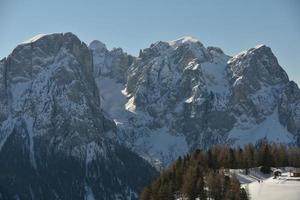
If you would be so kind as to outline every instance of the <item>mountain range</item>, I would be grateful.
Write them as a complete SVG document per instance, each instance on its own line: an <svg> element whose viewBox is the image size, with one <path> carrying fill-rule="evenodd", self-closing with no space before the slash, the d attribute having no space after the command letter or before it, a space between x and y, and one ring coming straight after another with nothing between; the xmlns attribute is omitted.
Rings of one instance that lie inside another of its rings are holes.
<svg viewBox="0 0 300 200"><path fill-rule="evenodd" d="M9 56L0 60L0 199L136 199L139 193L157 174L156 168L167 166L179 156L199 148L205 149L217 144L236 146L263 141L300 146L300 91L296 83L290 80L269 47L260 45L233 56L226 55L219 47L206 47L199 41L191 37L185 37L172 41L160 41L141 51L137 57L128 54L118 47L109 51L102 42L94 40L88 46L71 33L56 33L47 35L39 35L18 45Z"/></svg>

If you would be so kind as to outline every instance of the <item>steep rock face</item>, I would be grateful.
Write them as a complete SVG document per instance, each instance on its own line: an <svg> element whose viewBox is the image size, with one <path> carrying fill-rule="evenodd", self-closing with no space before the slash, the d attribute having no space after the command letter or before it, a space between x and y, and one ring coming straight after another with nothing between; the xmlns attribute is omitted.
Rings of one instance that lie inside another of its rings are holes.
<svg viewBox="0 0 300 200"><path fill-rule="evenodd" d="M184 37L177 40L166 42L160 41L141 51L139 57L133 59L132 64L125 62L123 67L126 71L127 79L126 83L120 82L119 77L112 75L97 85L101 87L100 94L108 102L119 102L113 103L113 111L107 103L103 108L117 123L119 140L133 150L154 163L161 162L164 166L179 155L195 148L206 148L215 144L243 145L250 142L254 143L264 139L275 142L294 144L299 136L298 122L299 118L298 98L299 88L289 80L287 75L278 63L270 48L263 45L252 48L233 57L228 56L218 47L206 47L196 39L189 37ZM94 60L101 56L94 49L90 47L93 52ZM107 76L103 73L98 76L100 80ZM104 92L105 85L110 85L108 91ZM111 92L113 87L117 91Z"/></svg>
<svg viewBox="0 0 300 200"><path fill-rule="evenodd" d="M155 175L155 171L142 159L132 152L116 143L116 125L101 110L99 93L94 77L93 57L87 46L71 33L41 36L19 45L8 57L0 62L0 110L0 194L3 199L87 199L91 198L100 199L135 199L138 191ZM130 169L135 172L128 176Z"/></svg>
<svg viewBox="0 0 300 200"><path fill-rule="evenodd" d="M149 48L142 51L140 58L130 68L126 92L130 95L135 106L136 111L140 110L147 113L150 117L148 127L153 130L160 129L167 129L169 135L175 135L184 136L189 148L202 147L206 144L209 145L214 141L220 144L222 137L215 129L222 129L222 133L228 131L232 126L234 120L225 110L229 101L228 96L230 92L229 87L229 82L226 77L227 62L229 58L219 49L212 47L207 49L198 41L192 38L181 38L181 39L169 42L160 42L156 43ZM206 142L207 139L210 143Z"/></svg>
<svg viewBox="0 0 300 200"><path fill-rule="evenodd" d="M278 111L279 109L279 119L281 123L282 124L287 127L287 130L292 133L296 136L298 147L300 144L300 95L300 91L296 83L292 81L290 81L285 87L281 98L280 101Z"/></svg>
<svg viewBox="0 0 300 200"><path fill-rule="evenodd" d="M0 122L3 122L8 116L7 103L6 86L6 76L5 59L4 59L0 61Z"/></svg>
<svg viewBox="0 0 300 200"><path fill-rule="evenodd" d="M104 44L99 41L95 40L90 43L89 48L92 52L94 57L93 63L94 61L94 73L95 77L103 76L106 77L111 77L115 78L118 82L122 83L126 83L127 77L127 71L134 59L134 57L130 55L128 55L120 48L115 48L109 52Z"/></svg>
<svg viewBox="0 0 300 200"><path fill-rule="evenodd" d="M237 108L236 112L246 114L255 121L259 122L265 118L265 116L271 114L277 105L277 101L280 95L282 87L289 81L286 73L279 65L276 58L272 53L270 48L263 45L257 47L244 52L230 59L229 64L232 75L233 82L233 102Z"/></svg>

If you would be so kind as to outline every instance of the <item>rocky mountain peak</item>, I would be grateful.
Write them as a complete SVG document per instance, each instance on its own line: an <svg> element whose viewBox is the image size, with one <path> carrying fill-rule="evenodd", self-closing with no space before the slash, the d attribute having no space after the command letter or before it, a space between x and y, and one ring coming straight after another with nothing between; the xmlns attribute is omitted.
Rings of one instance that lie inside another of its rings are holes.
<svg viewBox="0 0 300 200"><path fill-rule="evenodd" d="M150 45L150 47L145 49L141 50L139 57L141 57L145 60L160 56L166 57L179 56L186 53L186 57L192 58L197 58L201 60L202 61L208 59L209 55L206 49L200 41L194 38L189 36L185 36L175 40L169 41L159 41L155 43Z"/></svg>
<svg viewBox="0 0 300 200"><path fill-rule="evenodd" d="M208 46L207 49L210 53L224 54L224 53L222 49L218 47Z"/></svg>
<svg viewBox="0 0 300 200"><path fill-rule="evenodd" d="M168 44L174 48L177 48L182 45L191 45L196 44L202 46L204 45L197 39L190 36L185 36L180 38L179 38L175 40L169 41L168 40Z"/></svg>
<svg viewBox="0 0 300 200"><path fill-rule="evenodd" d="M18 46L37 45L44 46L48 44L49 46L52 46L54 44L50 45L49 45L55 41L62 42L62 40L65 44L69 44L73 43L76 44L80 44L82 43L80 39L74 34L70 32L66 32L68 33L62 33L44 34L40 34L33 37L19 44ZM17 46L16 50L18 48Z"/></svg>
<svg viewBox="0 0 300 200"><path fill-rule="evenodd" d="M93 40L89 45L89 49L90 49L94 51L103 51L107 50L107 48L105 44L97 40Z"/></svg>
<svg viewBox="0 0 300 200"><path fill-rule="evenodd" d="M259 45L254 48L252 48L237 55L230 59L228 63L231 68L234 77L242 78L246 81L248 80L253 83L257 83L260 82L268 84L274 84L272 85L283 83L288 83L289 79L286 73L279 64L277 59L270 48L264 45Z"/></svg>

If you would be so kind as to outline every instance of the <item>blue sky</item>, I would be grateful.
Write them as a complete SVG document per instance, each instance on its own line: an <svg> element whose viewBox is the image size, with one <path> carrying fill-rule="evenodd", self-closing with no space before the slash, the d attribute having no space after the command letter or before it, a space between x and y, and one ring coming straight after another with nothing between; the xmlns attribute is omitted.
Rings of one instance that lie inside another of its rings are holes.
<svg viewBox="0 0 300 200"><path fill-rule="evenodd" d="M0 0L0 57L6 57L17 44L35 35L42 33L65 32L73 32L82 40L87 43L95 39L102 41L110 48L115 47L121 47L129 53L136 55L140 49L148 47L151 43L161 40L172 40L182 36L189 35L198 39L206 46L220 46L228 55L233 55L241 51L255 46L259 44L265 44L271 47L283 68L287 71L290 78L300 84L300 0L193 0L109 0L105 1L99 0L46 0Z"/></svg>

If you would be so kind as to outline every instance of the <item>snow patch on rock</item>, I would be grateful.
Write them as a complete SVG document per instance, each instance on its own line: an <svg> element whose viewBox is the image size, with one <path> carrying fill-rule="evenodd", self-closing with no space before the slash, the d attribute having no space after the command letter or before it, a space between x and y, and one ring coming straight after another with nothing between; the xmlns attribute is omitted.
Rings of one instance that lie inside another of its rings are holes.
<svg viewBox="0 0 300 200"><path fill-rule="evenodd" d="M38 40L47 35L48 34L39 34L35 36L21 43L21 44L25 44L34 42Z"/></svg>
<svg viewBox="0 0 300 200"><path fill-rule="evenodd" d="M273 113L269 116L262 122L261 123L256 125L254 124L250 127L252 128L244 129L243 129L239 127L235 127L229 132L228 136L228 140L234 142L232 143L236 146L242 146L249 143L249 142L254 143L258 142L260 140L267 140L270 142L287 144L291 144L294 142L293 135L284 127L279 123L278 111L276 108Z"/></svg>

